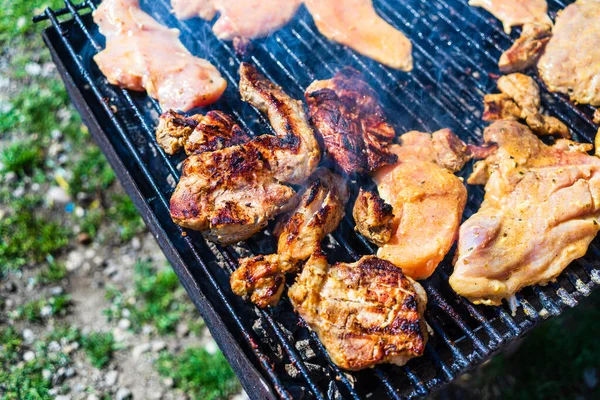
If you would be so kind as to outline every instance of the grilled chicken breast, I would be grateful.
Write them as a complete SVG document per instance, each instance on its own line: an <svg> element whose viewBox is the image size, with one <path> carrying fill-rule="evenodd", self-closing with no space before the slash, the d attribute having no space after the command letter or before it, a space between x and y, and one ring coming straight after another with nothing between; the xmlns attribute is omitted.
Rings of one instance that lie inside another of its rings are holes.
<svg viewBox="0 0 600 400"><path fill-rule="evenodd" d="M551 36L551 26L543 23L529 23L524 25L520 36L509 49L501 55L498 65L501 72L506 73L512 73L524 70L536 64Z"/></svg>
<svg viewBox="0 0 600 400"><path fill-rule="evenodd" d="M348 198L347 186L341 177L322 167L311 178L303 190L299 193L300 201L297 207L287 215L283 216L278 223L274 233L278 236L278 249L276 254L264 255L240 259L240 267L231 275L230 282L233 292L241 296L250 296L251 301L261 307L275 305L279 300L285 284L285 274L295 272L301 263L320 250L320 244L327 234L336 229L344 214L344 206Z"/></svg>
<svg viewBox="0 0 600 400"><path fill-rule="evenodd" d="M266 113L277 135L262 135L245 143L192 155L185 160L182 175L170 202L171 216L175 222L185 227L202 231L209 238L225 245L246 239L266 226L269 220L281 213L290 210L295 204L295 191L287 184L301 184L316 170L321 155L318 144L309 125L300 102L292 99L248 64L244 63L240 67L240 91L243 99Z"/></svg>
<svg viewBox="0 0 600 400"><path fill-rule="evenodd" d="M483 120L488 121L493 121L503 119L520 120L524 120L535 133L539 135L552 135L566 138L570 138L570 132L567 126L555 117L544 115L541 112L540 92L537 83L529 76L519 73L514 73L509 75L501 76L498 80L497 85L502 94L490 94L484 96L484 107Z"/></svg>
<svg viewBox="0 0 600 400"><path fill-rule="evenodd" d="M600 0L580 0L569 5L558 14L552 37L538 63L538 68L540 75L550 90L555 92L566 93L572 100L583 104L600 105L600 23Z"/></svg>
<svg viewBox="0 0 600 400"><path fill-rule="evenodd" d="M199 17L208 20L212 20L216 13L216 10L214 4L214 0L171 0L171 5L175 14L178 19L183 20L195 17Z"/></svg>
<svg viewBox="0 0 600 400"><path fill-rule="evenodd" d="M387 243L391 239L393 228L392 223L394 215L392 206L388 204L376 193L372 191L366 191L361 188L359 192L353 208L353 216L355 223L355 229L367 239L378 246L382 246Z"/></svg>
<svg viewBox="0 0 600 400"><path fill-rule="evenodd" d="M600 228L600 159L585 153L593 147L561 139L553 146L545 145L525 126L513 121L498 121L485 129L484 140L488 143L497 143L498 149L486 159L477 163L468 183L485 184L485 197L480 209L461 226L454 271L450 279L451 286L459 294L478 304L497 305L525 286L546 283L556 278L570 262L584 255L590 243Z"/></svg>
<svg viewBox="0 0 600 400"><path fill-rule="evenodd" d="M382 166L395 163L398 157L387 149L387 145L392 142L395 136L394 128L387 122L376 93L363 79L362 74L350 67L345 67L329 80L314 81L306 90L305 95L309 109L310 117L317 134L328 154L345 173L350 174L354 172L371 171Z"/></svg>
<svg viewBox="0 0 600 400"><path fill-rule="evenodd" d="M198 114L188 117L170 110L160 115L156 135L158 144L164 149L166 153L171 155L184 148L187 155L195 154L217 150L246 142L251 140L229 115L217 110L210 111L204 116Z"/></svg>
<svg viewBox="0 0 600 400"><path fill-rule="evenodd" d="M546 0L470 0L469 5L483 8L492 14L502 22L506 33L510 33L513 26L519 26L530 23L541 23L552 26L552 22L547 13L547 5Z"/></svg>
<svg viewBox="0 0 600 400"><path fill-rule="evenodd" d="M102 34L106 36L106 47L93 58L110 83L134 91L147 91L148 95L158 100L163 110L176 109L186 111L194 107L208 105L216 101L226 89L226 82L215 67L207 61L193 56L178 40L179 30L170 29L160 24L140 9L138 0L104 0L94 13L94 20L98 25Z"/></svg>
<svg viewBox="0 0 600 400"><path fill-rule="evenodd" d="M392 363L403 366L409 359L422 355L428 338L423 315L427 302L426 294L420 285L404 275L401 270L391 263L372 256L366 256L352 264L339 263L329 266L325 255L316 252L308 261L294 284L289 290L289 297L295 309L311 329L315 331L326 349L333 362L342 368L350 370L357 370L373 366L380 363Z"/></svg>
<svg viewBox="0 0 600 400"><path fill-rule="evenodd" d="M430 276L449 250L456 239L467 197L466 188L459 178L454 175L453 171L460 169L467 159L467 146L448 130L444 129L431 134L412 131L401 136L401 146L392 144L391 149L398 157L399 161L396 165L383 167L373 175L381 198L393 207L392 238L378 250L377 256L390 262L402 269L403 273L414 279L424 279Z"/></svg>
<svg viewBox="0 0 600 400"><path fill-rule="evenodd" d="M312 16L319 31L329 39L349 47L354 50L387 66L409 72L413 68L412 47L410 40L402 33L378 16L372 4L372 0L303 0Z"/></svg>

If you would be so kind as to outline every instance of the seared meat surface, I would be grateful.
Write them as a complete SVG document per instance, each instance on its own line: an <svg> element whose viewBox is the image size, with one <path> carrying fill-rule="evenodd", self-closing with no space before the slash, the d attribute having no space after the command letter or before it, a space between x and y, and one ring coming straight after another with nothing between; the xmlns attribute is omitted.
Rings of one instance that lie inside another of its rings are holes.
<svg viewBox="0 0 600 400"><path fill-rule="evenodd" d="M350 370L358 370L382 363L392 363L403 366L409 359L422 355L428 338L423 315L427 302L426 294L420 285L404 275L401 270L391 263L372 256L366 256L352 264L339 263L329 266L326 257L318 252L309 259L293 286L289 290L289 297L295 309L312 330L316 332L333 362L342 368Z"/></svg>
<svg viewBox="0 0 600 400"><path fill-rule="evenodd" d="M503 93L499 94L484 95L484 107L483 120L488 121L492 121L504 119L519 120L524 120L531 129L538 135L552 135L566 138L570 137L570 132L567 126L555 117L544 115L541 112L540 92L537 83L529 76L519 73L514 73L509 75L501 76L497 83L498 89Z"/></svg>
<svg viewBox="0 0 600 400"><path fill-rule="evenodd" d="M571 261L583 256L600 228L600 159L585 153L593 147L561 139L553 146L544 145L527 127L514 121L498 121L485 129L484 141L498 144L497 150L486 159L477 163L468 183L485 184L486 195L480 209L461 226L454 272L450 278L450 284L457 293L476 303L499 305L502 300L510 297L523 287L536 284L544 284L555 279Z"/></svg>
<svg viewBox="0 0 600 400"><path fill-rule="evenodd" d="M510 33L513 26L519 26L530 23L540 23L552 26L552 22L547 14L547 5L546 0L470 0L469 5L483 8L492 14L502 22L506 33Z"/></svg>
<svg viewBox="0 0 600 400"><path fill-rule="evenodd" d="M300 201L297 207L287 215L283 216L278 223L274 233L278 236L278 249L276 254L264 255L240 259L240 267L231 275L230 282L233 292L241 296L250 296L251 301L261 307L275 305L279 300L284 286L286 273L295 272L301 263L320 250L320 244L327 234L336 229L344 214L344 206L348 198L347 186L341 177L322 167L313 176L299 195Z"/></svg>
<svg viewBox="0 0 600 400"><path fill-rule="evenodd" d="M390 152L387 147L395 137L394 129L386 120L384 113L379 103L377 94L363 79L362 75L351 67L345 67L329 80L314 81L306 90L305 95L308 104L310 117L316 131L329 155L345 173L350 174L354 172L371 171L382 166L395 163L397 159L396 155Z"/></svg>
<svg viewBox="0 0 600 400"><path fill-rule="evenodd" d="M318 144L309 125L300 102L292 99L248 64L243 63L240 67L240 91L243 99L266 113L277 135L262 135L245 143L206 152L193 154L185 160L181 178L171 199L171 216L175 222L185 227L202 231L207 237L220 243L227 244L246 239L266 226L269 220L295 206L295 191L287 184L301 184L316 170L321 155Z"/></svg>
<svg viewBox="0 0 600 400"><path fill-rule="evenodd" d="M413 68L412 45L410 41L405 35L382 19L376 12L371 0L303 0L312 16L318 29L325 37L348 47L387 66L409 72Z"/></svg>
<svg viewBox="0 0 600 400"><path fill-rule="evenodd" d="M424 279L430 276L454 243L467 199L467 191L460 179L452 172L461 168L468 159L468 147L446 128L431 134L412 131L401 136L401 146L392 144L391 149L398 156L399 162L395 165L383 167L373 175L381 198L393 207L392 236L388 242L379 248L377 256L391 262L401 269L408 276L415 279Z"/></svg>
<svg viewBox="0 0 600 400"><path fill-rule="evenodd" d="M204 116L198 114L187 117L170 110L160 115L156 135L158 144L164 149L166 153L171 155L184 148L187 155L217 150L246 142L251 140L229 115L217 110L210 111Z"/></svg>
<svg viewBox="0 0 600 400"><path fill-rule="evenodd" d="M501 56L498 64L500 71L506 74L515 72L522 71L536 64L551 36L551 26L541 23L529 23L524 25L520 36L509 49L504 52Z"/></svg>
<svg viewBox="0 0 600 400"><path fill-rule="evenodd" d="M566 93L572 100L583 104L600 105L600 23L600 0L580 0L569 5L558 14L552 37L538 63L538 68L540 75L550 90L555 92Z"/></svg>
<svg viewBox="0 0 600 400"><path fill-rule="evenodd" d="M356 225L355 228L358 232L370 241L378 246L382 246L390 240L392 235L392 231L393 209L391 205L386 203L378 194L373 191L366 191L361 188L359 192L353 208L353 217Z"/></svg>
<svg viewBox="0 0 600 400"><path fill-rule="evenodd" d="M194 107L208 105L216 101L226 89L226 82L215 67L207 61L193 56L178 40L179 30L170 29L160 24L140 9L138 0L104 0L93 14L94 20L98 25L102 34L106 36L106 48L93 57L95 62L111 84L135 91L147 91L148 95L158 100L164 110L173 109L186 111Z"/></svg>

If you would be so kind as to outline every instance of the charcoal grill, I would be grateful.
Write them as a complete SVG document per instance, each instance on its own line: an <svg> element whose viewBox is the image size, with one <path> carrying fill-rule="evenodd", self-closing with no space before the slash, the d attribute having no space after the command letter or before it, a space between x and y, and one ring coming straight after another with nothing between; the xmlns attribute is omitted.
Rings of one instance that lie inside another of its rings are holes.
<svg viewBox="0 0 600 400"><path fill-rule="evenodd" d="M517 296L519 307L514 316L507 306L495 307L474 306L454 293L448 285L452 252L431 278L423 282L430 300L425 317L433 332L423 357L412 360L404 367L384 365L356 373L343 372L330 362L318 338L303 325L286 299L273 309L259 310L231 293L228 278L241 255L274 251L275 244L269 230L236 247L223 247L208 243L197 233L180 228L169 219L168 201L178 179L183 156L168 157L156 144L153 131L160 111L157 102L142 94L129 92L109 85L91 58L105 45L90 14L97 4L91 0L76 5L67 0L63 9L47 9L33 20L52 23L42 34L75 106L166 255L221 349L237 374L246 392L253 398L380 399L414 398L424 396L489 358L543 320L577 304L580 296L587 296L600 281L598 240L594 242L586 256L570 265L554 284L523 289ZM414 43L415 70L409 74L388 69L320 36L304 7L287 27L256 43L248 61L296 98L302 98L303 90L312 80L328 78L346 64L361 70L380 96L389 117L399 134L414 128L430 132L447 126L468 142L479 143L484 125L481 120L482 96L494 91L499 54L513 42L494 18L480 9L469 7L464 0L375 0L375 5L382 17L408 35ZM247 131L257 135L270 129L264 115L239 100L237 71L240 61L230 42L219 41L211 32L209 23L198 20L179 22L171 15L168 0L142 1L142 8L166 25L181 29L183 42L191 52L214 63L228 81L228 90L214 107L233 114ZM542 106L569 125L576 140L592 142L596 129L591 119L593 107L573 105L563 96L543 90ZM351 261L376 249L354 232L347 217L325 245L332 261ZM470 187L465 219L477 209L484 193L480 187ZM567 5L561 1L549 0L550 15ZM466 177L470 171L469 166L461 173Z"/></svg>

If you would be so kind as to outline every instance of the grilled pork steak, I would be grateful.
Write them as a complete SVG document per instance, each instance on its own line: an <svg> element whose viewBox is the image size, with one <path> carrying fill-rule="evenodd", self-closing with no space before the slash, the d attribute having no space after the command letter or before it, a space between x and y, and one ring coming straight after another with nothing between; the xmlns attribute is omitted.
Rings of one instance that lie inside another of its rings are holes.
<svg viewBox="0 0 600 400"><path fill-rule="evenodd" d="M382 166L395 163L397 159L396 155L390 152L387 147L395 137L394 129L386 120L384 113L379 103L377 94L363 79L359 72L349 67L345 67L336 74L332 79L313 82L306 90L305 95L308 104L311 121L327 152L336 163L345 173L350 174L354 172L371 171Z"/></svg>
<svg viewBox="0 0 600 400"><path fill-rule="evenodd" d="M333 362L344 369L357 370L369 367L379 363L392 363L403 366L409 359L422 355L428 338L423 315L427 302L426 294L420 285L404 275L401 270L391 263L372 256L365 256L357 262L351 264L341 263L329 265L325 256L318 252L309 259L293 286L289 290L289 297L296 311L317 334L327 351Z"/></svg>
<svg viewBox="0 0 600 400"><path fill-rule="evenodd" d="M106 36L106 48L94 57L95 62L111 84L135 91L147 91L148 95L158 100L163 110L176 109L186 111L194 107L208 105L216 101L226 89L226 82L215 67L207 61L193 56L178 40L179 30L170 29L160 24L140 9L138 0L104 0L93 14L102 34Z"/></svg>
<svg viewBox="0 0 600 400"><path fill-rule="evenodd" d="M240 91L243 99L266 113L277 135L262 135L245 143L192 155L185 160L181 178L170 201L171 216L175 222L185 227L202 231L209 238L225 245L246 239L266 226L269 220L295 206L295 191L287 184L301 184L315 171L320 159L320 149L307 120L300 102L292 99L248 64L243 63L240 67Z"/></svg>
<svg viewBox="0 0 600 400"><path fill-rule="evenodd" d="M524 25L520 36L509 49L501 55L498 65L501 72L506 73L510 73L522 71L536 64L551 36L551 26L543 23L529 23Z"/></svg>
<svg viewBox="0 0 600 400"><path fill-rule="evenodd" d="M301 263L320 250L320 244L327 234L336 229L344 214L344 206L348 198L347 186L341 177L322 167L311 178L301 193L299 205L287 215L283 216L278 223L274 234L279 236L277 253L240 259L240 267L231 275L230 282L233 292L241 296L250 296L251 301L261 307L276 304L279 300L284 287L286 273L295 272Z"/></svg>
<svg viewBox="0 0 600 400"><path fill-rule="evenodd" d="M361 188L359 192L353 208L353 217L356 225L355 228L358 232L370 241L378 246L382 246L391 239L393 229L392 224L393 216L393 209L391 205L386 203L378 194L372 191L366 191Z"/></svg>
<svg viewBox="0 0 600 400"><path fill-rule="evenodd" d="M498 121L485 129L484 141L498 144L497 150L484 160L477 163L468 183L485 184L486 195L480 209L461 225L454 272L450 278L450 284L457 293L476 303L499 305L502 300L510 297L523 287L536 284L544 284L556 278L570 262L584 255L590 243L600 228L600 159L586 153L592 146L575 143L561 138L552 146L545 145L525 126L513 121Z"/></svg>
<svg viewBox="0 0 600 400"><path fill-rule="evenodd" d="M387 66L409 72L413 68L412 45L410 41L405 35L382 19L376 12L371 0L303 0L312 16L319 31L328 39L349 47L354 50Z"/></svg>
<svg viewBox="0 0 600 400"><path fill-rule="evenodd" d="M547 25L552 26L552 22L547 14L547 5L546 0L470 0L469 5L483 8L492 14L502 22L506 33L510 33L513 26L519 26L530 23L541 23Z"/></svg>
<svg viewBox="0 0 600 400"><path fill-rule="evenodd" d="M455 241L467 197L467 192L463 182L452 173L461 168L470 156L468 147L449 130L445 129L431 134L412 131L400 136L401 146L392 144L391 149L398 157L399 161L396 165L383 167L373 175L381 198L393 207L392 232L391 239L378 249L377 256L391 262L398 267L408 276L415 279L424 279L430 276L449 250Z"/></svg>
<svg viewBox="0 0 600 400"><path fill-rule="evenodd" d="M558 14L552 37L538 63L538 69L541 77L551 91L568 94L571 99L583 104L600 105L600 0L580 0L569 5Z"/></svg>
<svg viewBox="0 0 600 400"><path fill-rule="evenodd" d="M538 135L552 135L566 138L570 138L570 132L567 126L555 117L544 115L541 112L540 92L537 83L529 76L519 73L514 73L509 75L501 76L498 80L497 85L502 94L489 94L484 96L484 106L483 121L492 121L504 119L517 120L524 120L531 129Z"/></svg>

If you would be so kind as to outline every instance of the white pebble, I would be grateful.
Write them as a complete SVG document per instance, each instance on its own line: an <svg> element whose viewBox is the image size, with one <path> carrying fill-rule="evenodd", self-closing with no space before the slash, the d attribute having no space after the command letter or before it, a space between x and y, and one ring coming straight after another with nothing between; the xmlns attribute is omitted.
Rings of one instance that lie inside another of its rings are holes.
<svg viewBox="0 0 600 400"><path fill-rule="evenodd" d="M25 343L26 344L32 344L35 340L36 336L35 335L31 329L30 329L27 328L22 331L22 336Z"/></svg>
<svg viewBox="0 0 600 400"><path fill-rule="evenodd" d="M44 380L50 380L52 376L52 372L50 370L44 369L42 372L42 376Z"/></svg>
<svg viewBox="0 0 600 400"><path fill-rule="evenodd" d="M126 400L131 398L132 396L132 394L130 390L126 388L121 388L117 391L116 396L116 400Z"/></svg>
<svg viewBox="0 0 600 400"><path fill-rule="evenodd" d="M132 351L132 355L135 359L139 359L143 353L145 353L149 351L151 347L149 343L143 343L134 347Z"/></svg>
<svg viewBox="0 0 600 400"><path fill-rule="evenodd" d="M121 319L120 319L118 323L118 327L123 330L125 330L129 329L131 325L131 321L127 319L123 318Z"/></svg>
<svg viewBox="0 0 600 400"><path fill-rule="evenodd" d="M152 342L152 351L154 352L158 352L165 349L166 347L166 343L163 341L159 341L161 340Z"/></svg>
<svg viewBox="0 0 600 400"><path fill-rule="evenodd" d="M40 311L40 315L43 317L47 317L51 315L52 313L52 307L49 305L47 305L43 307L42 308Z"/></svg>
<svg viewBox="0 0 600 400"><path fill-rule="evenodd" d="M71 400L71 396L65 395L57 395L55 398L55 400Z"/></svg>
<svg viewBox="0 0 600 400"><path fill-rule="evenodd" d="M107 372L104 378L104 381L107 386L112 386L116 384L118 379L118 371L114 370L110 370L112 371Z"/></svg>
<svg viewBox="0 0 600 400"><path fill-rule="evenodd" d="M23 354L23 359L25 362L29 362L35 359L36 356L34 352L32 351L28 351Z"/></svg>
<svg viewBox="0 0 600 400"><path fill-rule="evenodd" d="M210 354L216 354L218 351L218 346L217 346L215 341L211 339L211 340L208 341L205 346L205 350Z"/></svg>

